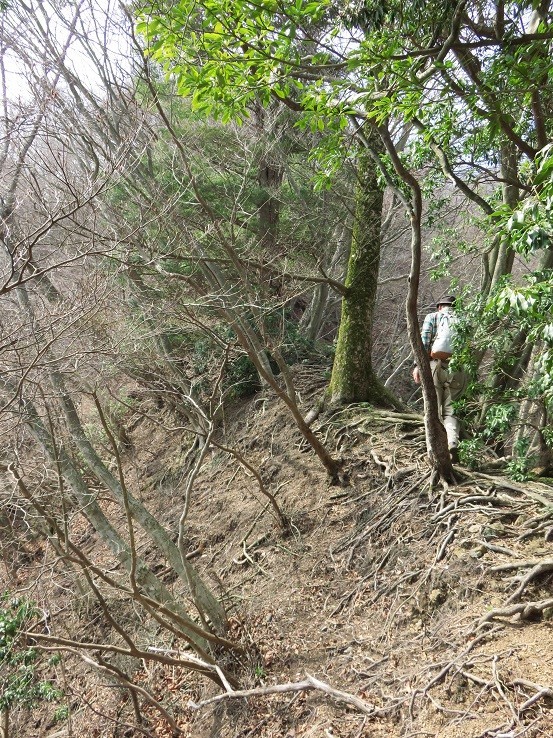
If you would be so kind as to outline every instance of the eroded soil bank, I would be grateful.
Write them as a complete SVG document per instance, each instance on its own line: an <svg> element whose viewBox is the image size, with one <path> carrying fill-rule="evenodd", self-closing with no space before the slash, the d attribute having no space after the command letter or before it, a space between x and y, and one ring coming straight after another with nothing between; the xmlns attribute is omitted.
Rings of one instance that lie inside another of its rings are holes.
<svg viewBox="0 0 553 738"><path fill-rule="evenodd" d="M372 737L507 738L553 736L553 543L549 540L553 517L553 487L545 480L517 484L499 474L458 468L458 486L431 489L420 416L378 412L356 405L318 419L315 425L320 436L343 459L349 486L334 488L277 401L258 395L225 418L226 442L248 459L291 523L283 533L254 476L229 453L210 452L192 489L186 532L190 557L224 601L230 620L230 636L245 645L247 655L224 664L236 674L242 690L256 690L248 698L228 698L193 709L189 703L200 704L222 693L212 682L161 664L134 664L134 676L174 717L183 735L195 738ZM171 736L171 730L154 706L143 708L151 724L133 729L129 695L74 657L65 660L63 687L72 706L70 729L53 721L51 711L43 706L17 727L19 736ZM185 450L180 437L138 415L127 422L132 443L124 458L134 490L169 530L176 532L183 503ZM113 635L103 616L58 589L58 603L63 603L64 619L56 615L57 631L80 629L84 637L106 642ZM162 641L156 629L141 628L131 605L122 601L118 611L143 647L179 649L179 643ZM164 564L144 541L140 552L162 576ZM20 587L32 572L31 562L18 573ZM39 584L44 598L52 597L47 577ZM288 685L281 694L259 694L278 685ZM312 677L311 689L298 688ZM87 549L94 554L93 535ZM52 676L60 681L59 665ZM53 561L42 551L43 562Z"/></svg>

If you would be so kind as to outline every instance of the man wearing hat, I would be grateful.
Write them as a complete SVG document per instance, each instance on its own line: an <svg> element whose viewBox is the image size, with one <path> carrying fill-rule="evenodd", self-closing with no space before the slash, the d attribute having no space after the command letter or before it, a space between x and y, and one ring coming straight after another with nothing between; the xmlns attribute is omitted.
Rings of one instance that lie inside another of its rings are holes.
<svg viewBox="0 0 553 738"><path fill-rule="evenodd" d="M464 370L458 369L451 371L449 365L453 349L451 342L455 320L453 312L455 301L455 295L444 295L437 303L437 311L426 315L421 332L423 345L430 358L430 365L438 402L438 410L447 434L448 445L453 463L458 463L459 421L454 414L453 401L461 395L466 388L468 378ZM420 384L420 374L419 369L416 365L413 369L413 378L416 383Z"/></svg>

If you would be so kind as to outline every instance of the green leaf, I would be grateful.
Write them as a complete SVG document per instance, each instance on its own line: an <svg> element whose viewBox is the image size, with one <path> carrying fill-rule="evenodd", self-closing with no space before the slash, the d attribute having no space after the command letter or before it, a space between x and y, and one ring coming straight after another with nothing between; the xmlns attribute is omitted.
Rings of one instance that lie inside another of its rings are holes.
<svg viewBox="0 0 553 738"><path fill-rule="evenodd" d="M508 232L523 229L525 225L525 214L523 210L519 210L514 212L510 219L507 221L506 228Z"/></svg>

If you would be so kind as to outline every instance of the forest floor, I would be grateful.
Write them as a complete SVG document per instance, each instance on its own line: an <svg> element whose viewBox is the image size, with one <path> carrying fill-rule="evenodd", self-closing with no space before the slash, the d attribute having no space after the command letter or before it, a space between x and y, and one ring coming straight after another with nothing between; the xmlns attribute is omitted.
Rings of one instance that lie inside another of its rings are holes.
<svg viewBox="0 0 553 738"><path fill-rule="evenodd" d="M205 461L192 491L187 533L195 564L223 599L229 616L230 636L247 647L247 657L230 664L243 690L269 690L276 685L288 685L282 693L232 697L197 708L193 707L223 692L210 681L160 665L145 664L136 677L174 715L183 735L192 738L406 738L534 738L553 735L553 487L549 481L514 482L496 472L470 471L457 466L458 485L431 488L420 415L381 412L358 404L321 417L313 425L344 465L350 484L331 487L324 469L304 442L286 410L274 399L260 394L237 405L224 419L226 444L238 450L258 472L290 521L289 531L282 531L255 478L229 454L215 450ZM134 472L134 489L169 530L176 531L183 504L183 438L139 414L127 421L132 445L125 462ZM84 671L76 672L72 682L76 698L71 733L75 738L141 735L131 729L116 731L113 720L127 711L121 693L97 678L93 689ZM172 732L154 708L144 708L151 722L146 735L167 738ZM38 720L25 736L69 736L59 724L47 727ZM317 383L307 374L299 379L307 409L316 396ZM96 715L82 708L85 690ZM141 634L155 646L155 631ZM155 566L155 555L147 549L142 552Z"/></svg>

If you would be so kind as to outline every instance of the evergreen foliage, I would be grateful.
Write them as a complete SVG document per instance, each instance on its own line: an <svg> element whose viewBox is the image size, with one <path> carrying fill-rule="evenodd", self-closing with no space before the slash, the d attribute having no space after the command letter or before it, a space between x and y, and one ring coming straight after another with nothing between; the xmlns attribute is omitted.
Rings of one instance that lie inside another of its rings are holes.
<svg viewBox="0 0 553 738"><path fill-rule="evenodd" d="M0 601L0 712L17 706L31 708L42 700L47 701L59 701L64 694L50 682L40 678L40 664L39 651L31 644L27 643L24 632L38 613L33 603L27 600L12 597L5 591Z"/></svg>

